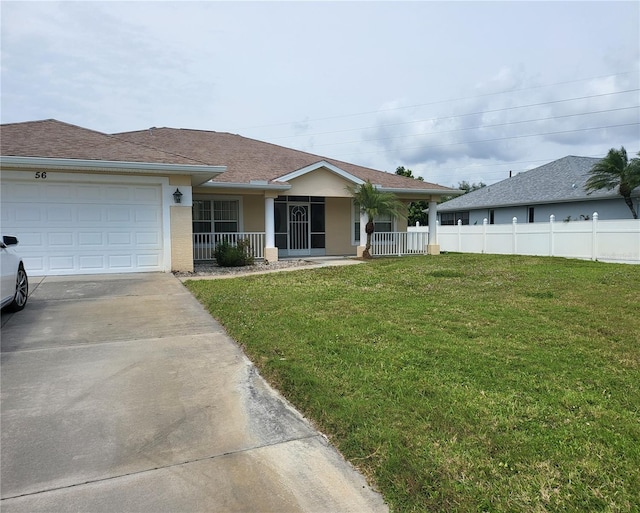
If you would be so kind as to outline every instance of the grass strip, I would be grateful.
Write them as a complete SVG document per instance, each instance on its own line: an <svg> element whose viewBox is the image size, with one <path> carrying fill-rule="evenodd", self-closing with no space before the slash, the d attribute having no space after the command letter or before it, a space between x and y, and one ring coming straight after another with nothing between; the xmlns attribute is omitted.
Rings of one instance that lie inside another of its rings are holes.
<svg viewBox="0 0 640 513"><path fill-rule="evenodd" d="M379 488L393 511L411 512L436 511L638 511L640 492L640 266L538 257L450 254L437 256L378 259L358 266L336 267L220 280L187 282L187 286L242 346L266 378L329 437L334 445Z"/></svg>

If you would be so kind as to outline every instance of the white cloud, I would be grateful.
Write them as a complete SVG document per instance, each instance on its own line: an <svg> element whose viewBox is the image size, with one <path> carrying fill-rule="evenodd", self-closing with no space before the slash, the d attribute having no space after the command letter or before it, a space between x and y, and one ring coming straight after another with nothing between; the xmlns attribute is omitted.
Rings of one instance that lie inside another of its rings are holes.
<svg viewBox="0 0 640 513"><path fill-rule="evenodd" d="M640 4L633 2L166 2L2 2L2 123L52 117L105 132L168 126L228 131L392 172L401 164L430 181L453 184L463 180L490 183L515 171L567 155L604 155L609 148L624 145L631 153L640 150L639 109L615 110L640 104L638 91L563 102L558 100L638 89L640 80ZM625 124L630 126L593 130L583 128Z"/></svg>

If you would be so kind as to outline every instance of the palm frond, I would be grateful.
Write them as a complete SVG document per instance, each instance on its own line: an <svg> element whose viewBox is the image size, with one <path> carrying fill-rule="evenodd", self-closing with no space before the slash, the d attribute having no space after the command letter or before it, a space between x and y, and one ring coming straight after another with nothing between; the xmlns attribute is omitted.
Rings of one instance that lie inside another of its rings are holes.
<svg viewBox="0 0 640 513"><path fill-rule="evenodd" d="M363 184L347 188L353 197L356 205L362 213L366 214L370 220L380 215L391 215L395 217L403 217L405 208L403 203L393 193L381 191L368 181Z"/></svg>
<svg viewBox="0 0 640 513"><path fill-rule="evenodd" d="M590 176L585 185L585 189L592 192L598 190L604 189L611 190L619 186L622 180L624 182L625 171L628 166L628 158L625 148L621 147L620 151L612 148L608 152L607 156L594 165L589 172Z"/></svg>
<svg viewBox="0 0 640 513"><path fill-rule="evenodd" d="M611 190L617 187L617 192L624 200L632 214L634 219L639 218L634 207L631 195L633 190L640 185L640 158L634 158L629 162L625 148L621 146L620 151L612 148L608 152L607 156L593 166L589 173L590 176L584 185L589 194L594 191L607 188L605 189Z"/></svg>

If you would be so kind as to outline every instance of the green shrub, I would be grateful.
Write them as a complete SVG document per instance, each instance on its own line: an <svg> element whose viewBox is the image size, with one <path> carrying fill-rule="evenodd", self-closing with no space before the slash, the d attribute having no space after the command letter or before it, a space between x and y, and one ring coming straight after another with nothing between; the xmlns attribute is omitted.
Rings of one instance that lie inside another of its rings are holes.
<svg viewBox="0 0 640 513"><path fill-rule="evenodd" d="M238 240L235 246L229 242L225 240L217 244L214 253L214 257L220 267L235 267L251 265L254 263L254 257L251 251L250 245L248 240Z"/></svg>

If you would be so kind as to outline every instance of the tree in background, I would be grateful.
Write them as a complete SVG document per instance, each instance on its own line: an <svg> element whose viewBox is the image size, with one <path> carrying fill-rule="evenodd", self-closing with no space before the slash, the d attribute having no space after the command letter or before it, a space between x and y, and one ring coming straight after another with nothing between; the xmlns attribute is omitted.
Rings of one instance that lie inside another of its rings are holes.
<svg viewBox="0 0 640 513"><path fill-rule="evenodd" d="M413 175L412 170L408 169L407 169L403 166L399 166L396 170L396 175L398 175L416 179L420 181L424 181L424 180L421 176L416 177Z"/></svg>
<svg viewBox="0 0 640 513"><path fill-rule="evenodd" d="M428 201L417 201L409 203L408 212L408 226L415 226L418 221L422 227L428 225L428 215L426 211L428 207ZM476 184L464 180L459 183L457 188L464 191L467 193L487 186L482 181ZM396 168L396 175L403 176L416 179L420 181L424 181L422 177L415 177L410 169L406 168L403 165ZM445 202L458 196L444 196L441 202Z"/></svg>
<svg viewBox="0 0 640 513"><path fill-rule="evenodd" d="M640 185L640 158L633 158L629 161L625 148L621 146L620 151L612 148L608 152L607 156L593 166L589 173L590 176L585 185L585 190L589 193L603 189L611 190L618 187L618 194L623 197L625 202L630 210L634 219L638 219L638 215L635 209L631 198L631 194L634 189ZM640 157L640 151L637 155Z"/></svg>
<svg viewBox="0 0 640 513"><path fill-rule="evenodd" d="M460 182L459 181L457 189L465 191L465 194L482 188L487 186L484 182L475 183L471 183L471 185L468 181L464 180ZM445 202L457 197L459 196L444 196L441 202Z"/></svg>
<svg viewBox="0 0 640 513"><path fill-rule="evenodd" d="M367 236L365 249L363 253L363 258L371 258L370 250L371 246L371 236L375 230L374 220L376 216L383 215L391 215L395 217L403 216L404 205L393 193L381 191L372 185L369 180L364 183L353 187L348 187L349 192L353 195L354 201L360 212L366 215L368 220L365 229Z"/></svg>
<svg viewBox="0 0 640 513"><path fill-rule="evenodd" d="M415 226L418 221L422 227L428 225L428 215L425 211L428 207L428 202L424 201L416 201L410 203L408 207L408 213L407 217L409 226ZM415 177L410 169L406 169L403 165L396 168L396 175L398 175L416 179L420 181L424 181L422 177Z"/></svg>
<svg viewBox="0 0 640 513"><path fill-rule="evenodd" d="M486 187L486 184L482 182L476 183L471 184L465 180L464 180L458 184L458 189L463 190L467 193Z"/></svg>

